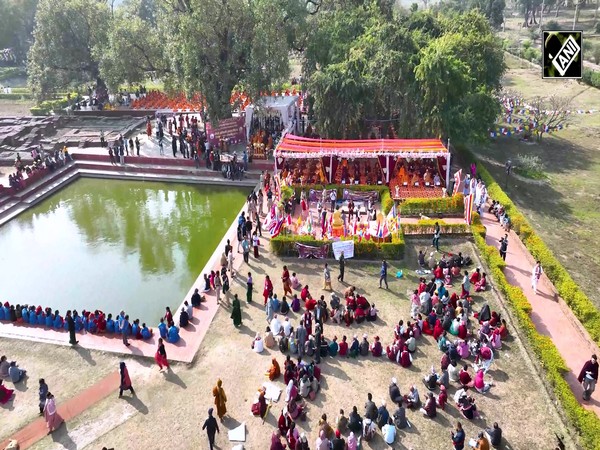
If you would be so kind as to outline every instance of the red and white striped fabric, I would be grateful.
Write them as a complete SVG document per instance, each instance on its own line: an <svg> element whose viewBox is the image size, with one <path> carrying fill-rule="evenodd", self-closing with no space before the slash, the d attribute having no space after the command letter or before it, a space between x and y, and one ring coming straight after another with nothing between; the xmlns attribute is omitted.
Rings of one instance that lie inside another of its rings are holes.
<svg viewBox="0 0 600 450"><path fill-rule="evenodd" d="M473 202L474 194L470 194L464 197L464 212L465 222L470 225L471 223L472 218Z"/></svg>
<svg viewBox="0 0 600 450"><path fill-rule="evenodd" d="M459 191L461 185L462 173L462 169L460 169L455 173L454 178L454 186L453 190L452 195L456 195Z"/></svg>

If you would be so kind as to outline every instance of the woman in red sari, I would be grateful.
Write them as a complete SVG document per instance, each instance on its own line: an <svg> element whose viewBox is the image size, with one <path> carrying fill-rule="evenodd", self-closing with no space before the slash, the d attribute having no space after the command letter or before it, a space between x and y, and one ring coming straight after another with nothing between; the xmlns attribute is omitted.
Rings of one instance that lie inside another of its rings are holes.
<svg viewBox="0 0 600 450"><path fill-rule="evenodd" d="M474 285L476 285L481 279L481 275L480 268L476 268L475 272L472 273L470 277L470 283Z"/></svg>
<svg viewBox="0 0 600 450"><path fill-rule="evenodd" d="M444 331L442 326L441 323L440 319L437 319L434 326L433 335L434 339L437 341L440 336L442 335Z"/></svg>
<svg viewBox="0 0 600 450"><path fill-rule="evenodd" d="M272 294L273 290L273 285L268 275L266 275L264 285L263 295L264 299L264 305L266 306L267 301L270 295Z"/></svg>
<svg viewBox="0 0 600 450"><path fill-rule="evenodd" d="M152 129L151 122L148 118L146 124L146 132L148 137L151 137L152 133Z"/></svg>
<svg viewBox="0 0 600 450"><path fill-rule="evenodd" d="M487 283L487 278L486 273L483 273L479 281L474 283L475 285L475 291L478 292L485 291Z"/></svg>
<svg viewBox="0 0 600 450"><path fill-rule="evenodd" d="M160 337L158 340L158 345L157 350L155 354L155 360L158 365L160 370L162 371L164 365L168 370L170 366L167 359L167 356L162 337L161 339Z"/></svg>

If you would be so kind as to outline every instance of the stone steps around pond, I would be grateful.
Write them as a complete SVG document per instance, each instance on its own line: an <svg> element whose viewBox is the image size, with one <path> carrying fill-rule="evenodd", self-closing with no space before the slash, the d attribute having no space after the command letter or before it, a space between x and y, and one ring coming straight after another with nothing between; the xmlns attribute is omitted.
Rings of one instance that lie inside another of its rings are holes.
<svg viewBox="0 0 600 450"><path fill-rule="evenodd" d="M179 160L179 164L174 160L165 160L166 164L159 165L153 164L145 164L144 158L130 158L140 162L129 164L113 164L107 161L100 161L95 158L78 158L73 162L59 169L14 195L0 198L0 226L17 216L28 208L48 197L56 191L82 176L101 178L146 181L174 182L194 184L207 184L214 185L256 187L261 172L254 170L247 172L243 180L232 181L225 178L218 172L186 165L179 165L184 160Z"/></svg>

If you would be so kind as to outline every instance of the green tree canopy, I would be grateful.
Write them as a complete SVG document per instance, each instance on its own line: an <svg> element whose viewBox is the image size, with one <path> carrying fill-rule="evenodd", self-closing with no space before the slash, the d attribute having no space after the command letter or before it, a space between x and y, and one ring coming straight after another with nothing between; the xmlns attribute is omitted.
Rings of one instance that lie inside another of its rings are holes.
<svg viewBox="0 0 600 450"><path fill-rule="evenodd" d="M104 84L101 78L98 60L94 56L95 48L102 49L106 46L110 17L110 11L106 3L101 1L79 0L40 0L36 15L36 23L34 31L34 42L29 52L28 63L29 83L33 93L39 98L43 98L46 94L59 87L66 87L70 85L91 82L100 86Z"/></svg>
<svg viewBox="0 0 600 450"><path fill-rule="evenodd" d="M13 50L18 62L24 61L32 41L32 33L35 21L35 16L38 0L22 0L18 1L10 0L0 0L0 49L9 48Z"/></svg>
<svg viewBox="0 0 600 450"><path fill-rule="evenodd" d="M407 16L382 14L376 2L367 5L328 11L317 18L314 35L306 49L304 69L308 77L307 87L312 97L311 105L318 132L328 137L355 137L363 135L370 121L384 121L393 124L400 135L408 137L451 136L458 140L469 140L484 137L500 111L494 95L499 89L501 77L505 69L501 46L496 41L486 17L475 11L449 16L437 16L429 12L415 12Z"/></svg>

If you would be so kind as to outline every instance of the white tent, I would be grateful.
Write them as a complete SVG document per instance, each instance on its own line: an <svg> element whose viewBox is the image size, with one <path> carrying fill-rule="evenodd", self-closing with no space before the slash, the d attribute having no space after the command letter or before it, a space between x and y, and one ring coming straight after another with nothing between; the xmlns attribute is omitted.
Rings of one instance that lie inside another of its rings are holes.
<svg viewBox="0 0 600 450"><path fill-rule="evenodd" d="M292 130L297 131L298 124L293 122L298 116L298 96L267 96L261 97L257 103L247 106L245 110L246 114L246 127L247 139L250 139L250 134L251 126L254 115L263 112L267 115L276 111L279 112L283 124L285 129L287 129L291 123L293 125Z"/></svg>

